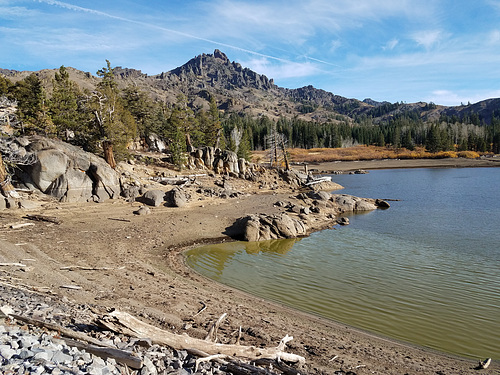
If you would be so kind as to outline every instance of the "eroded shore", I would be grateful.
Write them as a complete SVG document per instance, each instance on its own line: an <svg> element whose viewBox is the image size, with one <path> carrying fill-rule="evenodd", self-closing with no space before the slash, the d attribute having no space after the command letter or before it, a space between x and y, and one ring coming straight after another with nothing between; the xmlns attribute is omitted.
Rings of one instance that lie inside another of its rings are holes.
<svg viewBox="0 0 500 375"><path fill-rule="evenodd" d="M22 210L4 211L1 215L0 262L25 262L30 268L10 267L0 269L0 281L33 289L77 303L124 310L171 331L201 338L205 336L208 326L222 314L227 312L228 318L220 330L221 342L234 342L236 333L242 326L242 345L275 346L286 333L295 337L289 345L290 351L306 357L306 365L302 372L312 374L331 374L338 370L351 371L357 374L470 374L476 365L476 361L449 356L376 336L345 325L300 312L238 291L204 278L186 267L183 256L183 250L204 243L228 241L226 231L236 219L248 214L280 212L280 208L273 205L278 200L294 200L295 192L283 189L268 190L247 186L246 192L236 198L192 201L183 208L159 207L152 209L150 215L140 216L132 214L140 204L119 200L96 204L65 204L49 201L30 211ZM61 225L43 222L19 229L10 229L9 224L22 221L27 212L59 217ZM494 363L482 373L495 373L500 368ZM82 289L74 290L61 288L62 285L78 285ZM68 269L72 264L97 270ZM356 162L360 169L370 169ZM203 306L207 307L198 314Z"/></svg>

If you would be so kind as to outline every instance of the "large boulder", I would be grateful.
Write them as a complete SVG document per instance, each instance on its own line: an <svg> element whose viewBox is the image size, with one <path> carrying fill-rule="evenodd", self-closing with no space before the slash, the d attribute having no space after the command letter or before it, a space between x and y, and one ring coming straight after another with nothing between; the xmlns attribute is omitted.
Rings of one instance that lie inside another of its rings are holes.
<svg viewBox="0 0 500 375"><path fill-rule="evenodd" d="M157 135L153 133L150 133L146 138L146 143L150 151L157 152L164 152L167 150L167 146L164 140L162 139Z"/></svg>
<svg viewBox="0 0 500 375"><path fill-rule="evenodd" d="M337 207L340 212L347 212L368 211L378 209L374 199L356 197L351 195L343 194L334 194L331 199Z"/></svg>
<svg viewBox="0 0 500 375"><path fill-rule="evenodd" d="M165 192L161 190L149 190L144 193L140 200L144 203L150 206L159 207L165 200Z"/></svg>
<svg viewBox="0 0 500 375"><path fill-rule="evenodd" d="M286 214L282 213L277 215L268 215L264 214L256 215L250 215L240 219L234 224L237 229L233 228L232 234L250 242L284 238L294 238L307 235L307 226L300 220L293 218Z"/></svg>
<svg viewBox="0 0 500 375"><path fill-rule="evenodd" d="M113 169L101 158L80 148L61 141L40 137L29 137L25 149L36 156L36 160L34 164L22 166L17 175L24 185L37 189L62 201L71 202L78 202L94 200L101 201L119 196L121 188L118 173Z"/></svg>
<svg viewBox="0 0 500 375"><path fill-rule="evenodd" d="M183 207L187 204L188 198L186 194L181 188L177 187L174 188L168 192L166 196L168 204L173 207Z"/></svg>

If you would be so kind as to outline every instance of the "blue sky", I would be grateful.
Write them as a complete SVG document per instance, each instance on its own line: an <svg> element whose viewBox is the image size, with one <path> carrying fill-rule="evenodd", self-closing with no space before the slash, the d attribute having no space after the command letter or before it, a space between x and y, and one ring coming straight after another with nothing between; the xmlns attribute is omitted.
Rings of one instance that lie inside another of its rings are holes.
<svg viewBox="0 0 500 375"><path fill-rule="evenodd" d="M151 75L170 70L185 63L191 58L202 53L212 53L217 47L231 59L273 79L278 86L293 88L311 85L349 98L412 102L423 101L446 105L456 105L500 96L500 0L256 0L144 1L116 0L54 1L50 0L26 1L0 0L0 69L33 70L70 66L93 74L110 60L112 65L139 69Z"/></svg>

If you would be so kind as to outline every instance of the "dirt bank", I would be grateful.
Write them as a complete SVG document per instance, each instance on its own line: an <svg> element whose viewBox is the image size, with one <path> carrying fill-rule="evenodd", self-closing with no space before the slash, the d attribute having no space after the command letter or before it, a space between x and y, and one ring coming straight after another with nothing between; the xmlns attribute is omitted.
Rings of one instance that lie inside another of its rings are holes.
<svg viewBox="0 0 500 375"><path fill-rule="evenodd" d="M500 167L500 157L495 157L491 158L483 158L475 159L457 158L435 159L388 159L378 160L356 161L348 161L328 162L309 165L309 170L326 171L330 172L337 171L352 171L361 169L364 170L385 169L408 168L459 168L482 167Z"/></svg>
<svg viewBox="0 0 500 375"><path fill-rule="evenodd" d="M212 198L193 200L184 208L152 207L150 215L139 216L132 213L140 204L116 200L103 203L65 204L49 201L40 203L31 210L8 210L0 213L0 262L21 262L29 267L0 267L0 281L28 287L46 293L55 294L78 303L117 308L131 313L171 331L201 338L205 336L208 325L224 313L228 313L228 318L221 328L220 334L223 342L234 342L240 325L243 331L242 344L274 346L287 334L295 337L289 345L290 351L306 357L305 374L331 374L339 370L351 370L357 374L471 374L476 362L435 353L374 336L335 322L329 321L250 296L206 279L185 267L182 254L184 249L203 243L230 240L224 232L239 217L252 213L277 212L282 209L272 206L275 201L293 200L294 191L282 189L267 190L247 182L234 181L242 193L239 197L230 199ZM62 224L40 222L18 229L11 229L9 224L30 221L22 218L28 213L56 216ZM485 373L494 373L500 368L494 363ZM81 287L77 290L60 287L69 285Z"/></svg>

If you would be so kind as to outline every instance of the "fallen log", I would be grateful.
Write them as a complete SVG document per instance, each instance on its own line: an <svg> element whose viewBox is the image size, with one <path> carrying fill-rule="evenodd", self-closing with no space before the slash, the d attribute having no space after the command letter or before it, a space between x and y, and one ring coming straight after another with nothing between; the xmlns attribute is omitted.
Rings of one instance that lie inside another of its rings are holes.
<svg viewBox="0 0 500 375"><path fill-rule="evenodd" d="M0 263L0 266L5 266L22 267L26 267L26 265L21 263Z"/></svg>
<svg viewBox="0 0 500 375"><path fill-rule="evenodd" d="M83 333L71 330L52 323L46 322L36 319L11 313L10 311L6 314L10 317L22 322L54 331L59 333L62 339L70 346L74 346L85 350L102 358L113 358L118 362L125 364L133 368L138 369L142 367L142 363L141 359L131 352L117 349Z"/></svg>
<svg viewBox="0 0 500 375"><path fill-rule="evenodd" d="M32 223L16 223L14 224L10 224L10 228L13 229L18 229L29 226L33 226L36 224Z"/></svg>
<svg viewBox="0 0 500 375"><path fill-rule="evenodd" d="M59 332L60 335L79 340L87 342L97 346L106 347L112 347L105 344L100 341L89 336L83 333L71 330L52 323L46 322L36 319L28 317L15 314L9 314L9 316L17 320L36 326L48 329L54 331Z"/></svg>
<svg viewBox="0 0 500 375"><path fill-rule="evenodd" d="M242 357L250 359L268 358L269 359L279 359L294 363L298 362L301 364L305 363L305 358L295 354L284 352L286 343L294 338L287 335L276 348L260 348L252 346L243 346L232 344L223 344L212 342L190 337L186 335L179 335L163 330L141 321L127 313L115 310L107 315L103 318L98 320L97 324L101 325L110 330L121 333L140 338L149 338L156 344L168 346L177 350L184 350L193 349L202 351L210 355L221 354L233 357Z"/></svg>
<svg viewBox="0 0 500 375"><path fill-rule="evenodd" d="M123 266L117 268L109 267L92 267L84 266L72 265L70 266L66 266L60 267L60 270L65 270L72 271L76 270L93 271L99 271L118 270L125 269L125 267Z"/></svg>
<svg viewBox="0 0 500 375"><path fill-rule="evenodd" d="M134 353L130 351L126 351L118 349L106 347L102 347L94 345L84 343L74 340L66 338L61 338L66 342L68 346L78 347L79 349L83 349L87 352L105 359L108 358L113 358L117 362L124 364L132 368L137 369L141 369L143 364L141 359Z"/></svg>

